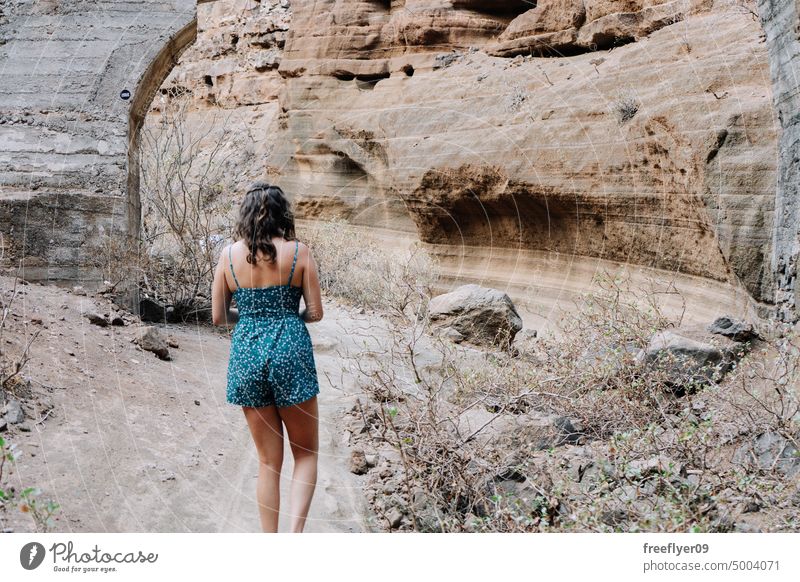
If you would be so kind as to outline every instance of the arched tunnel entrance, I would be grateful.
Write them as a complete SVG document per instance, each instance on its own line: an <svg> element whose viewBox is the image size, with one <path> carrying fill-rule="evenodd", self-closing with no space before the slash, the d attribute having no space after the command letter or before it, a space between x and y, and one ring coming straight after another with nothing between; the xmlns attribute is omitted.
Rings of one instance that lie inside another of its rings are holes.
<svg viewBox="0 0 800 582"><path fill-rule="evenodd" d="M129 120L127 154L128 161L127 190L128 203L127 208L128 236L139 238L141 230L140 163L140 152L141 130L147 112L156 94L168 75L178 63L178 58L197 38L197 17L177 32L161 50L146 70L134 94L130 109Z"/></svg>

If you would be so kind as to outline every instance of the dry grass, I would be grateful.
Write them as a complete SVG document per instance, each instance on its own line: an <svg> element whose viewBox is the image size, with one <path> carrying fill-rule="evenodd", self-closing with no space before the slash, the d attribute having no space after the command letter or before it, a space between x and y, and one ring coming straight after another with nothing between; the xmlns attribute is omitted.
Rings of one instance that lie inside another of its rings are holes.
<svg viewBox="0 0 800 582"><path fill-rule="evenodd" d="M320 272L320 282L323 292L350 305L367 309L378 310L402 317L417 313L421 305L425 304L437 279L437 269L433 257L418 245L406 250L391 251L384 249L378 241L372 240L368 234L351 228L342 220L316 221L303 233L313 253Z"/></svg>
<svg viewBox="0 0 800 582"><path fill-rule="evenodd" d="M393 510L406 516L399 529L425 531L727 531L749 526L774 531L794 531L800 523L798 484L774 467L762 468L735 452L767 432L796 443L799 415L797 389L800 352L793 337L759 342L759 349L744 355L728 376L677 394L667 372L638 365L635 356L655 332L681 324L682 317L665 317L653 289L630 289L628 281L601 277L598 291L588 295L562 323L562 339L547 337L527 340L510 351L481 351L452 344L435 333L425 316L391 320L391 341L380 350L363 354L356 363L367 398L354 413L359 446L370 446L383 456L400 485L392 495L372 494L372 506L389 530ZM566 440L552 420L568 416L576 433ZM379 492L384 484L373 469L373 485Z"/></svg>

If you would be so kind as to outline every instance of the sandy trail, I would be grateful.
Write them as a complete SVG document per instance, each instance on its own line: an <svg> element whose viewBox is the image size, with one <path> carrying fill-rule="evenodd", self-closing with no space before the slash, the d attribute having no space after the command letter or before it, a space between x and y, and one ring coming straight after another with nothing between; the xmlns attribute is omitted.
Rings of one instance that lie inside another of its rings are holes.
<svg viewBox="0 0 800 582"><path fill-rule="evenodd" d="M187 324L162 328L179 343L171 361L163 361L130 343L138 324L102 328L90 323L82 314L105 300L72 294L56 287L26 285L14 304L17 313L5 335L17 344L39 328L40 335L33 345L27 375L33 380L34 397L26 406L28 433L15 428L4 436L19 444L23 452L14 478L19 487L35 483L63 508L53 530L62 532L260 532L255 496L257 456L241 409L224 401L229 339L222 331ZM310 326L320 379L320 459L318 484L305 531L368 531L368 513L358 477L349 472L350 452L343 438L344 413L355 402L353 377L342 371L343 363L337 352L355 337L346 330L369 317L327 302L326 319ZM281 531L288 530L288 487L293 464L287 441L282 480ZM29 521L18 521L16 532L32 528ZM3 289L11 289L11 278L2 277ZM44 421L37 424L50 404L54 407Z"/></svg>

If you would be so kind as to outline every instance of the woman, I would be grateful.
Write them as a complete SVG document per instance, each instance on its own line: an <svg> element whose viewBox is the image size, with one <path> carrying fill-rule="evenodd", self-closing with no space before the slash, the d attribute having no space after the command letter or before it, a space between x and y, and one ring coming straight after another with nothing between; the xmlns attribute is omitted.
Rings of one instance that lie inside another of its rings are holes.
<svg viewBox="0 0 800 582"><path fill-rule="evenodd" d="M305 324L322 320L323 312L317 267L308 247L296 239L293 215L282 189L264 182L256 182L248 190L241 206L233 243L223 249L214 277L212 293L212 318L215 325L237 324L232 335L227 381L227 401L242 408L256 447L259 459L257 498L262 529L266 532L277 532L279 511L279 487L284 448L283 424L286 428L294 460L294 469L290 492L291 531L302 533L316 484L318 445L318 381L310 337ZM304 299L305 309L299 313L300 296ZM237 310L230 307L232 298L236 299Z"/></svg>

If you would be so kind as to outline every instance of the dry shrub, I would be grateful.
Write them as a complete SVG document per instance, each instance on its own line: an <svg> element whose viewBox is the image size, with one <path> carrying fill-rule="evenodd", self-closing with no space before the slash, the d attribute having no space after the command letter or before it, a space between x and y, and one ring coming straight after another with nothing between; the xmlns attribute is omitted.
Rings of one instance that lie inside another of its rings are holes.
<svg viewBox="0 0 800 582"><path fill-rule="evenodd" d="M353 306L382 311L402 316L417 312L422 304L426 304L437 278L437 269L433 258L419 243L402 250L387 250L367 233L349 225L343 220L335 219L328 221L315 221L304 233L318 266L321 286L325 293Z"/></svg>
<svg viewBox="0 0 800 582"><path fill-rule="evenodd" d="M23 396L22 392L27 393L28 388L22 378L22 374L30 359L30 347L39 335L42 328L37 328L23 343L21 351L17 356L8 351L8 344L13 343L4 337L6 332L8 319L13 314L13 304L19 293L18 287L19 278L15 276L12 288L8 294L4 288L0 300L0 407L1 409L8 396L19 398Z"/></svg>
<svg viewBox="0 0 800 582"><path fill-rule="evenodd" d="M198 314L210 315L210 290L214 272L222 247L229 236L232 204L228 195L234 188L235 177L229 170L229 160L236 150L227 146L234 137L226 119L218 132L215 123L208 123L205 128L197 129L187 122L187 102L178 102L164 108L157 123L143 127L141 137L141 185L142 237L138 265L141 274L140 283L144 294L173 307L177 318Z"/></svg>

